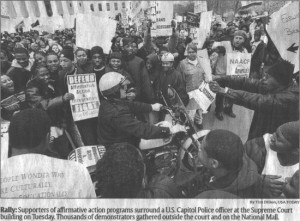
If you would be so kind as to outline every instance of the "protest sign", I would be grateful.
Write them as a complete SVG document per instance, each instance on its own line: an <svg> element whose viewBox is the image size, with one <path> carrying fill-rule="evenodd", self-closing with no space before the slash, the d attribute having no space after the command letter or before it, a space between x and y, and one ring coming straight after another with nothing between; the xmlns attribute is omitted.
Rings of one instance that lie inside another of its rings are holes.
<svg viewBox="0 0 300 221"><path fill-rule="evenodd" d="M197 13L206 12L207 10L207 1L195 1L194 4L194 11L195 15Z"/></svg>
<svg viewBox="0 0 300 221"><path fill-rule="evenodd" d="M123 28L128 28L129 26L128 16L129 12L128 13L128 8L125 8L121 10L121 23Z"/></svg>
<svg viewBox="0 0 300 221"><path fill-rule="evenodd" d="M244 53L235 52L231 53L227 53L227 72L226 70L227 75L245 76L249 77L250 71L251 58L251 54L249 53Z"/></svg>
<svg viewBox="0 0 300 221"><path fill-rule="evenodd" d="M91 118L97 117L100 105L100 103L97 89L96 78L95 74L83 74L79 75L75 75L67 76L68 91L74 95L74 99L70 101L71 110L73 117L74 121L78 121Z"/></svg>
<svg viewBox="0 0 300 221"><path fill-rule="evenodd" d="M291 3L293 1L267 1L265 4L265 11L267 11L269 15L271 15L275 12L276 12L281 9L284 5Z"/></svg>
<svg viewBox="0 0 300 221"><path fill-rule="evenodd" d="M207 82L202 82L202 83L199 87L199 88L188 93L190 99L194 99L199 106L200 106L202 110L206 111L212 103L214 101L216 94L211 91Z"/></svg>
<svg viewBox="0 0 300 221"><path fill-rule="evenodd" d="M104 53L109 54L111 46L111 40L115 35L116 28L117 24L117 21L105 18L100 18L96 16L89 14L77 14L76 23L76 46L84 48L89 49L96 45L101 45L103 49Z"/></svg>
<svg viewBox="0 0 300 221"><path fill-rule="evenodd" d="M212 11L207 11L209 12L202 12L200 16L200 24L199 26L197 40L194 42L197 43L197 48L202 48L204 43L206 39L210 34L210 30L212 21Z"/></svg>
<svg viewBox="0 0 300 221"><path fill-rule="evenodd" d="M156 1L155 4L155 9L153 6L151 14L155 13L155 15L153 15L153 19L156 19L154 24L151 29L151 36L170 36L172 35L172 31L171 22L173 18L173 4L175 4L171 1Z"/></svg>
<svg viewBox="0 0 300 221"><path fill-rule="evenodd" d="M188 24L189 25L195 27L199 27L199 16L190 12L188 12L186 16L186 20Z"/></svg>
<svg viewBox="0 0 300 221"><path fill-rule="evenodd" d="M6 113L13 114L15 111L19 111L21 103L25 101L25 95L24 91L23 91L16 94L10 96L6 98L1 101L1 109L5 110Z"/></svg>
<svg viewBox="0 0 300 221"><path fill-rule="evenodd" d="M69 154L68 159L69 160L78 162L84 165L88 169L89 173L93 173L95 171L97 162L101 159L106 150L104 146L82 146L84 147L80 147L74 150Z"/></svg>
<svg viewBox="0 0 300 221"><path fill-rule="evenodd" d="M8 121L1 121L1 165L4 160L8 158L9 145L9 141L8 130L10 122Z"/></svg>
<svg viewBox="0 0 300 221"><path fill-rule="evenodd" d="M294 2L284 6L278 11L272 14L269 25L267 25L267 31L269 35L277 49L283 59L287 60L294 64L299 62L298 52L299 48L299 2Z"/></svg>

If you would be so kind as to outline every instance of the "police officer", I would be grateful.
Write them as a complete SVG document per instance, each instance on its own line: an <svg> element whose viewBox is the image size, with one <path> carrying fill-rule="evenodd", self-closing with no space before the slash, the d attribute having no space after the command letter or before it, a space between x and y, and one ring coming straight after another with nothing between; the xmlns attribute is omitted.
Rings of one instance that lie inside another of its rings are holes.
<svg viewBox="0 0 300 221"><path fill-rule="evenodd" d="M168 127L160 127L143 122L136 119L135 114L140 113L148 113L152 111L160 111L162 105L158 103L154 104L150 104L128 101L127 97L127 93L130 93L127 87L130 83L124 76L116 72L108 72L102 76L99 82L99 89L104 98L100 106L98 121L98 143L106 146L106 147L115 143L127 142L137 146L140 138L147 139L154 139L167 137L172 133Z"/></svg>

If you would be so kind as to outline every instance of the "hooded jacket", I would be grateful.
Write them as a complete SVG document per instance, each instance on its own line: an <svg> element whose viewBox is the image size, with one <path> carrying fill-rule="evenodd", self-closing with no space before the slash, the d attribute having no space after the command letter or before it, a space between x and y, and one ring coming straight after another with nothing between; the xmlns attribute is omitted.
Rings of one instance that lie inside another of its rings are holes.
<svg viewBox="0 0 300 221"><path fill-rule="evenodd" d="M32 74L31 71L33 64L34 63L29 60L28 66L24 68L16 61L18 60L13 60L11 66L11 68L7 71L6 75L8 75L14 83L15 93L22 91L24 91L26 87L26 83L28 82L31 77Z"/></svg>
<svg viewBox="0 0 300 221"><path fill-rule="evenodd" d="M281 90L277 90L270 93L266 92L263 87L263 83L261 81L253 79L225 76L217 80L221 87L230 87L226 94L227 97L231 98L234 103L255 111L252 121L249 133L248 140L258 137L262 137L266 133L273 133L281 125L287 122L296 121L299 119L299 87L293 82Z"/></svg>

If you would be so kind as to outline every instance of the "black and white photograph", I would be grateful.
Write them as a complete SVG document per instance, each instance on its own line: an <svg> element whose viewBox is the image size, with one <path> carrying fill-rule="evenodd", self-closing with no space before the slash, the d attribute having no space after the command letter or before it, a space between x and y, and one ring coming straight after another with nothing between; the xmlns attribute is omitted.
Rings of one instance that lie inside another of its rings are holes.
<svg viewBox="0 0 300 221"><path fill-rule="evenodd" d="M1 1L1 127L0 220L243 220L297 220L300 214L299 203L299 1L251 1L229 0L179 1L64 1L44 0L40 1Z"/></svg>

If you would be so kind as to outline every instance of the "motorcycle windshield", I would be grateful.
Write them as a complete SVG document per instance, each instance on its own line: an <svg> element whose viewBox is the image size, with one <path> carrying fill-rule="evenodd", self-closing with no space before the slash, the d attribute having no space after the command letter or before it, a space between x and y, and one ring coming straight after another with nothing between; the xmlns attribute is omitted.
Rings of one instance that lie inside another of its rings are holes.
<svg viewBox="0 0 300 221"><path fill-rule="evenodd" d="M172 91L174 95L175 96L171 99L172 105L172 106L177 107L178 107L184 112L187 119L189 123L189 125L193 131L192 132L193 134L197 132L197 131L194 124L193 119L191 119L190 115L189 115L187 110L185 106L177 92L174 88L170 87L169 86L169 90L173 90Z"/></svg>

